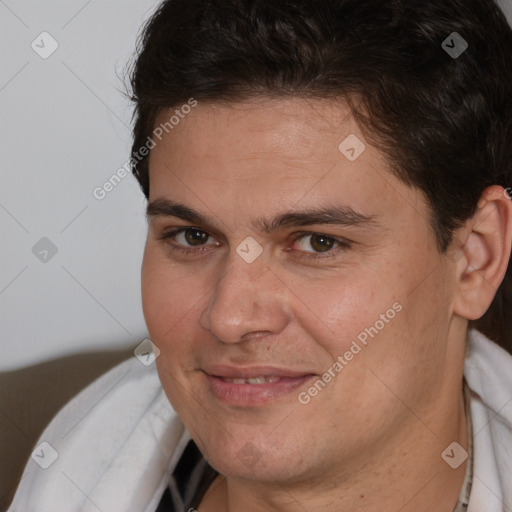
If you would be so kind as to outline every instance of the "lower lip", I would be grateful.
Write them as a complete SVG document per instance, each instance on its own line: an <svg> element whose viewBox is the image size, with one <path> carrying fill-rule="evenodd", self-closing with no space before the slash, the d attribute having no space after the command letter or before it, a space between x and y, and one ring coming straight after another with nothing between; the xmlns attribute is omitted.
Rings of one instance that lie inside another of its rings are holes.
<svg viewBox="0 0 512 512"><path fill-rule="evenodd" d="M260 384L248 384L250 383L238 384L228 382L219 377L214 376L204 373L210 385L210 389L214 396L220 400L230 405L249 406L257 406L291 393L315 376L309 375L297 377L292 377L282 378L276 382L271 382Z"/></svg>

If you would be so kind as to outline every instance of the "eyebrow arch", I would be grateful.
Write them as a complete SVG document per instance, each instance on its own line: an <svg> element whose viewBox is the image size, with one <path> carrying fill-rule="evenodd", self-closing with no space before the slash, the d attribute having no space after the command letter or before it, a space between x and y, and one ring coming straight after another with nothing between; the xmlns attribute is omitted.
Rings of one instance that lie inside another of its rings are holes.
<svg viewBox="0 0 512 512"><path fill-rule="evenodd" d="M377 224L373 216L367 216L357 212L348 206L330 206L320 208L294 212L288 212L281 214L270 220L262 218L253 222L253 226L269 234L281 228L292 227L297 227L318 224L325 224L347 226L373 225Z"/></svg>
<svg viewBox="0 0 512 512"><path fill-rule="evenodd" d="M326 224L348 226L371 226L375 227L379 225L373 216L364 215L347 206L337 205L305 210L305 211L288 212L280 214L271 219L261 218L255 220L252 224L255 228L269 234L286 227L297 227L318 224ZM148 204L146 211L146 217L163 216L172 216L194 224L211 225L207 218L197 211L180 203L174 202L168 199L159 198Z"/></svg>
<svg viewBox="0 0 512 512"><path fill-rule="evenodd" d="M159 198L147 204L146 213L146 217L166 216L175 217L194 224L208 224L206 218L201 214L195 210L180 203L177 203L163 198Z"/></svg>

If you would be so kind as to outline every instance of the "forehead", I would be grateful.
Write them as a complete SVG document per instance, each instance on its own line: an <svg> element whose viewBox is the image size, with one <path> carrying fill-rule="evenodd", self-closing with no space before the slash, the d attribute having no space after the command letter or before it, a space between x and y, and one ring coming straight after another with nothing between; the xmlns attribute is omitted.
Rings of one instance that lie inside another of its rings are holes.
<svg viewBox="0 0 512 512"><path fill-rule="evenodd" d="M163 139L163 144L158 143L158 149L152 153L171 148L179 151L183 144L196 150L194 154L205 153L217 160L229 160L253 158L277 159L293 161L323 159L328 151L333 158L338 156L338 146L343 134L360 133L348 106L342 101L314 99L280 99L259 98L242 102L213 104L209 103L200 103L176 124ZM172 116L173 110L167 109L160 113L154 125L161 126ZM319 136L325 142L320 149L318 145ZM228 146L231 141L234 145Z"/></svg>
<svg viewBox="0 0 512 512"><path fill-rule="evenodd" d="M262 210L283 210L283 206L292 209L298 206L308 209L320 205L344 204L366 216L386 215L398 218L406 211L427 208L420 193L398 181L389 171L389 163L381 152L366 141L348 106L341 101L292 99L259 99L248 102L229 104L199 104L157 143L150 154L150 201L163 197L192 206L197 210L222 212L235 218L248 214L260 215ZM165 123L173 110L162 112L156 124Z"/></svg>

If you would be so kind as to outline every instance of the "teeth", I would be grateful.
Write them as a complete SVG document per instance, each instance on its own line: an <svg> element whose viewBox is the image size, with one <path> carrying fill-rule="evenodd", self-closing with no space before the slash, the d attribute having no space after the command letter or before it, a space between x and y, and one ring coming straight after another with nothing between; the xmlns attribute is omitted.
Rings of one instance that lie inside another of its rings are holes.
<svg viewBox="0 0 512 512"><path fill-rule="evenodd" d="M265 377L256 377L254 378L248 378L247 381L251 384L262 384L266 382Z"/></svg>
<svg viewBox="0 0 512 512"><path fill-rule="evenodd" d="M280 379L280 377L274 376L259 376L261 377L246 378L248 379L240 378L223 378L224 381L236 384L260 384L278 382Z"/></svg>

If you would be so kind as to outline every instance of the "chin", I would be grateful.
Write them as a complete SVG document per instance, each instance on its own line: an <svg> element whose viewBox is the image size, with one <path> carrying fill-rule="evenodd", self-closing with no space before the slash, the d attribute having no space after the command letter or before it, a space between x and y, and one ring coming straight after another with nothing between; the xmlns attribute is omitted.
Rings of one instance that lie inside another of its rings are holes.
<svg viewBox="0 0 512 512"><path fill-rule="evenodd" d="M276 441L270 439L261 428L252 435L248 434L244 435L235 429L231 429L232 436L226 433L217 439L208 436L208 442L202 443L199 437L196 441L201 451L212 467L222 474L231 478L273 482L277 481L284 482L300 481L307 470L303 462L308 459L301 454L306 453L306 448L296 447L296 453L292 451L291 446L286 447Z"/></svg>

